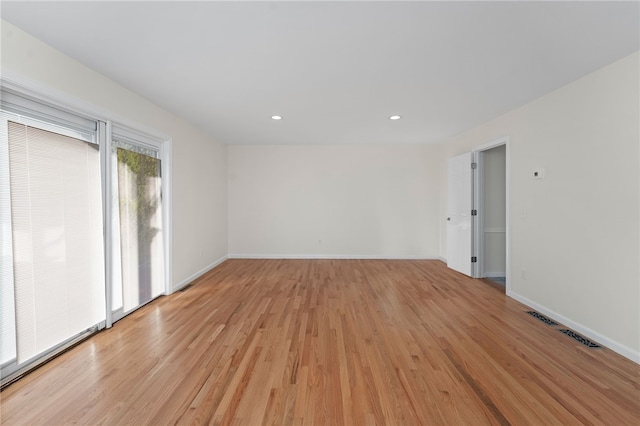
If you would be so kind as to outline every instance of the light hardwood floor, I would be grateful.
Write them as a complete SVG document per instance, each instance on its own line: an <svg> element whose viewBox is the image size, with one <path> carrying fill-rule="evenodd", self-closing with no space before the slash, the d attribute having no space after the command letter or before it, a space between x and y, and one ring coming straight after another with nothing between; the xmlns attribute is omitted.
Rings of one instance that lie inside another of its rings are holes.
<svg viewBox="0 0 640 426"><path fill-rule="evenodd" d="M5 389L1 394L2 424L181 424L210 423L251 425L280 424L352 425L361 424L511 424L516 425L581 424L638 425L640 421L640 367L609 350L587 348L525 313L527 307L505 296L497 286L450 271L438 261L327 260L228 260L182 292L158 299Z"/></svg>

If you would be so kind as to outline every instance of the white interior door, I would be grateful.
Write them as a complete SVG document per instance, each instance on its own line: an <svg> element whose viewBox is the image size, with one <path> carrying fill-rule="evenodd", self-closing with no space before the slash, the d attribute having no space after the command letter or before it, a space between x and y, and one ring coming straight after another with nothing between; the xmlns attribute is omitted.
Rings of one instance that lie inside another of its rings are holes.
<svg viewBox="0 0 640 426"><path fill-rule="evenodd" d="M467 153L448 159L448 202L447 233L447 267L472 277L472 218L471 214L473 193L472 158L472 153Z"/></svg>

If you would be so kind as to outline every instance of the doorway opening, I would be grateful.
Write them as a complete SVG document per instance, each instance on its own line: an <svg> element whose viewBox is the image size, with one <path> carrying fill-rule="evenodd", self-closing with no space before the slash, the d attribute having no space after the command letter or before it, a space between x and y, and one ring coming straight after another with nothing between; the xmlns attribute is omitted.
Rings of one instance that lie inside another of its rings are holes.
<svg viewBox="0 0 640 426"><path fill-rule="evenodd" d="M477 255L477 262L474 277L487 279L503 287L506 292L508 288L509 242L508 233L508 195L508 140L504 138L478 148L474 152L477 174L474 180L474 203L477 209L477 214L474 229L474 251Z"/></svg>

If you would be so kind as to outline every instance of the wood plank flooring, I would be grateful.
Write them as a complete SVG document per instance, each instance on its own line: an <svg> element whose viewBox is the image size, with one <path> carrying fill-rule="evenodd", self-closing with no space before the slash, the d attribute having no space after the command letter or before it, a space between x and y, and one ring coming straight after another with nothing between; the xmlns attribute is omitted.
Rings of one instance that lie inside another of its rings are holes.
<svg viewBox="0 0 640 426"><path fill-rule="evenodd" d="M570 424L638 425L640 421L640 367L607 349L590 349L525 313L527 307L505 296L497 286L457 274L438 261L326 260L228 260L193 284L188 290L158 299L5 389L0 395L1 420L3 424L231 424L248 425L471 424L525 425Z"/></svg>

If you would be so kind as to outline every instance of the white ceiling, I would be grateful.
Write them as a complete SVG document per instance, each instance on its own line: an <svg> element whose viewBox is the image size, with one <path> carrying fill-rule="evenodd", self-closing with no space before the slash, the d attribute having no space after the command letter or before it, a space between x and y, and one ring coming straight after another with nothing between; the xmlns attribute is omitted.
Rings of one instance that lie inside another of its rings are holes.
<svg viewBox="0 0 640 426"><path fill-rule="evenodd" d="M523 104L639 49L639 2L165 2L2 2L2 18L192 123L226 144L437 143ZM400 114L403 119L391 122L389 115ZM276 113L285 119L270 120Z"/></svg>

